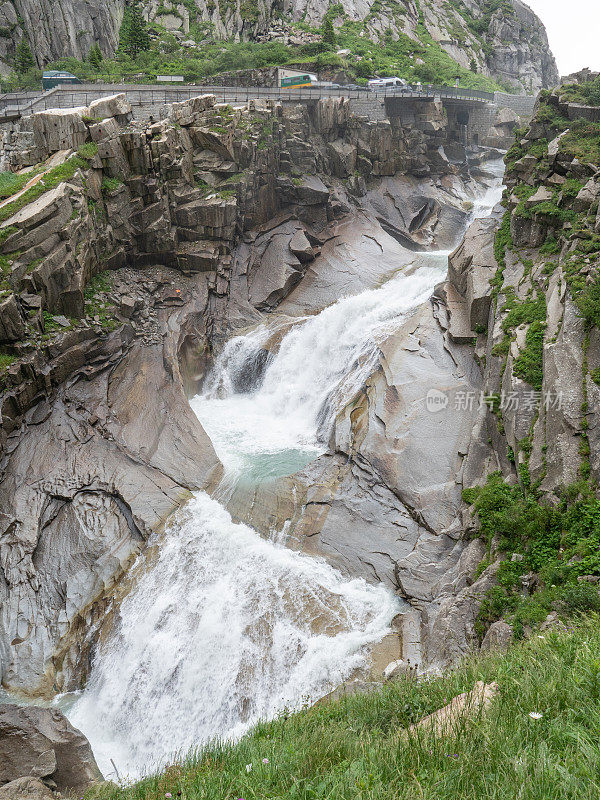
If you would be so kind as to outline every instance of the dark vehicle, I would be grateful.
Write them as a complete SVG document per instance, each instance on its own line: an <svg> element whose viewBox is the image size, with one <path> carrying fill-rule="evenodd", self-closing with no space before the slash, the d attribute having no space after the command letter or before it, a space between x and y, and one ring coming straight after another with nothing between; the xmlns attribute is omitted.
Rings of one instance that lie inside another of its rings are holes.
<svg viewBox="0 0 600 800"><path fill-rule="evenodd" d="M43 72L42 81L42 90L45 91L56 87L60 85L71 84L81 84L82 82L79 78L65 71L47 71Z"/></svg>

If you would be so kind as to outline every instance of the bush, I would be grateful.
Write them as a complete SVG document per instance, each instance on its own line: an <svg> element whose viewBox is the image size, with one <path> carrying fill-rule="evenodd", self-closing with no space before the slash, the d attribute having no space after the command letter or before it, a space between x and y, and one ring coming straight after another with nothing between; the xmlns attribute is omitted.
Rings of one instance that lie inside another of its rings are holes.
<svg viewBox="0 0 600 800"><path fill-rule="evenodd" d="M587 582L582 582L576 584L563 587L561 594L556 604L560 609L569 614L593 611L600 611L600 594L597 587Z"/></svg>
<svg viewBox="0 0 600 800"><path fill-rule="evenodd" d="M579 312L586 322L588 326L593 326L600 329L600 280L586 287L578 296L575 301Z"/></svg>
<svg viewBox="0 0 600 800"><path fill-rule="evenodd" d="M553 606L566 614L588 610L600 610L600 601L597 588L578 583L577 578L583 575L600 575L600 502L584 482L565 489L561 505L557 508L539 500L526 486L512 486L506 483L500 473L493 473L483 487L463 491L463 500L472 504L480 525L480 533L489 544L494 538L500 551L521 554L523 560L501 562L498 573L498 585L486 593L478 618L477 631L481 637L492 621L505 617L521 626L541 621ZM530 571L540 574L540 588L531 596L523 596L520 576Z"/></svg>

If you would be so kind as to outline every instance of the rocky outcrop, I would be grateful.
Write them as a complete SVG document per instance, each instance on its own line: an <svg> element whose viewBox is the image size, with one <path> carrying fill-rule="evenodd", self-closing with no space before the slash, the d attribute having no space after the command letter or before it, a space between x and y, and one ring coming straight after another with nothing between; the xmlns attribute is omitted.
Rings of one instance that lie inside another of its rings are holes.
<svg viewBox="0 0 600 800"><path fill-rule="evenodd" d="M54 796L50 788L39 779L31 777L22 777L0 786L0 796L1 800L51 800Z"/></svg>
<svg viewBox="0 0 600 800"><path fill-rule="evenodd" d="M482 395L472 398L478 410L463 465L462 484L465 489L485 485L492 473L499 473L507 486L519 487L522 496L549 509L583 495L593 504L599 474L597 424L599 395L597 383L600 360L597 307L599 253L597 207L600 200L600 155L593 120L599 109L585 102L587 90L572 86L540 95L533 123L507 154L506 192L503 203L489 221L473 223L460 247L451 254L446 295L453 298L449 326L450 336L473 340L473 357L483 373ZM518 565L527 555L500 551L500 535L479 546L481 576L469 587L444 599L431 631L440 663L450 663L474 642L482 641L483 648L505 647L513 635L512 626L493 617L479 620L477 637L473 625L490 590L503 593L496 585L498 569L515 573L513 593L526 600L547 578ZM476 536L480 521L470 508L462 508L460 527L468 537ZM548 559L555 556L561 564L565 534L558 550L547 535ZM566 571L581 559L572 553L562 566Z"/></svg>
<svg viewBox="0 0 600 800"><path fill-rule="evenodd" d="M45 799L51 796L49 788L68 796L80 796L95 783L103 779L96 763L87 739L71 725L59 710L34 707L23 707L5 704L0 706L0 797L11 800L23 797Z"/></svg>
<svg viewBox="0 0 600 800"><path fill-rule="evenodd" d="M472 226L462 246L450 257L450 286L462 298L470 333L477 337L476 358L485 364L484 396L501 398L500 408L486 403L480 408L479 430L488 430L492 448L479 447L469 453L465 466L466 481L477 482L490 470L497 469L519 481L524 473L544 491L550 493L577 480L582 468L581 437L589 425L594 430L596 395L595 384L589 376L578 382L573 376L581 374L587 359L592 370L597 360L595 331L586 343L585 322L576 305L584 286L596 283L595 209L600 197L600 176L597 165L578 157L590 133L582 124L590 117L580 113L579 134L567 135L576 104L561 100L560 92L543 97L537 115L527 134L509 153L508 189L501 236L495 235L498 225ZM509 462L506 452L515 452L516 463ZM592 447L592 475L596 468ZM580 414L585 401L586 414ZM598 109L588 106L590 114ZM531 155L532 148L541 154Z"/></svg>
<svg viewBox="0 0 600 800"><path fill-rule="evenodd" d="M23 35L27 39L39 67L49 62L67 56L73 56L80 59L85 59L92 45L97 42L105 54L113 54L118 43L118 33L123 16L124 0L94 0L84 3L76 3L71 0L44 0L40 3L35 3L30 0L12 0L1 5L8 23L6 27L11 31L11 43L13 47ZM7 57L13 55L9 50Z"/></svg>

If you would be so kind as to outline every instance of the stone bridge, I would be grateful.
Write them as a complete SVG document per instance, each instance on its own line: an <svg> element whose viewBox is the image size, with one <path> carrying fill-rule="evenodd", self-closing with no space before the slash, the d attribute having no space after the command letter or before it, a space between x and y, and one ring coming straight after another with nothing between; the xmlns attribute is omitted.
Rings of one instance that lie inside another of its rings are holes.
<svg viewBox="0 0 600 800"><path fill-rule="evenodd" d="M134 117L139 120L159 119L166 105L206 93L214 94L220 102L243 103L253 100L268 100L291 104L303 103L312 104L325 97L347 97L355 114L365 116L372 120L398 120L402 123L411 123L429 117L431 105L436 100L442 103L447 112L450 137L468 144L484 142L501 108L509 108L521 117L532 116L535 98L451 87L424 87L417 91L353 89L320 87L294 88L201 86L165 86L134 84L79 84L57 87L47 92L25 92L0 95L0 124L13 122L37 112L55 108L70 108L88 106L94 100L117 93L124 93L132 107Z"/></svg>

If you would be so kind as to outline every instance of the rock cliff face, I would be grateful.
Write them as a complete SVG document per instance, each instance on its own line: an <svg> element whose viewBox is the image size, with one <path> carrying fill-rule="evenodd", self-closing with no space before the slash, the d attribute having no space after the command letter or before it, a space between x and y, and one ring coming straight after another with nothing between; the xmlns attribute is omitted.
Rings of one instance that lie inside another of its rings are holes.
<svg viewBox="0 0 600 800"><path fill-rule="evenodd" d="M478 410L463 468L463 487L481 486L492 472L499 472L509 484L520 486L524 493L557 507L569 496L597 485L600 467L598 441L600 339L598 324L600 229L600 183L598 137L599 107L585 101L594 91L572 86L541 94L532 125L517 132L517 141L508 153L505 198L493 219L472 225L462 245L450 256L449 278L445 289L450 308L449 333L451 337L473 336L473 355L483 372L482 398L473 398ZM484 592L492 586L503 555L495 538L483 564L492 562L475 584L444 604L433 627L434 639L442 643L439 654L443 663L475 640L472 622ZM476 533L479 527L470 510L463 511L461 527L466 535ZM538 575L520 575L523 597L535 591ZM575 554L568 565L580 562L582 556Z"/></svg>
<svg viewBox="0 0 600 800"><path fill-rule="evenodd" d="M549 48L544 26L531 10L520 0L501 3L496 0L455 0L451 3L434 0L383 2L376 0L342 0L336 23L341 24L344 18L363 22L366 36L378 42L390 30L395 37L401 32L417 40L424 31L436 41L462 66L468 69L474 61L479 71L517 86L530 93L558 83L556 64ZM39 66L65 56L85 57L93 43L97 41L105 55L113 55L118 41L118 32L123 16L124 0L77 2L73 0L44 0L36 5L29 0L6 0L0 7L0 27L7 32L0 40L0 59L10 63L17 43L23 34L28 38ZM279 41L292 44L301 43L315 34L307 34L295 24L301 22L314 26L321 24L331 4L322 0L291 0L282 5L278 0L266 0L257 4L226 0L215 3L203 0L181 3L170 0L147 0L141 4L149 21L154 25L169 30L182 40L189 39L191 25L198 23L208 26L219 37Z"/></svg>
<svg viewBox="0 0 600 800"><path fill-rule="evenodd" d="M8 67L12 62L17 44L24 35L28 41L38 66L65 56L72 56L82 59L86 57L92 44L97 42L105 53L113 53L118 43L118 33L123 16L124 0L94 0L87 2L80 0L42 0L36 3L29 0L5 0L0 6L0 59L7 63L3 71L8 73Z"/></svg>
<svg viewBox="0 0 600 800"><path fill-rule="evenodd" d="M0 672L6 688L44 696L79 685L85 679L97 624L110 617L111 601L118 581L149 535L195 489L212 490L221 475L221 466L185 395L194 393L210 361L212 348L239 325L249 325L272 310L316 309L333 300L353 280L357 287L374 285L397 267L396 253L403 256L424 246L451 247L468 215L463 206L465 187L470 183L466 154L459 144L447 141L446 113L436 102L407 126L353 117L345 100L322 100L312 106L217 106L212 95L172 106L167 119L146 127L129 123L129 109L123 96L97 101L88 110L41 112L24 124L11 152L14 165L41 163L43 174L0 209ZM449 524L458 499L453 473L468 425L462 423L434 480L415 474L402 490L401 502L385 487L390 517L400 513L406 522L408 553L418 541L424 554L411 556L418 562L437 560L438 530ZM401 487L408 474L398 474L393 458L376 463L378 428L394 411L387 404L367 423L367 398L358 398L349 420L341 418L334 452L361 450L355 464L342 463L336 454L315 467L336 489L350 481L356 500L345 500L341 492L339 512L360 499L361 487L382 482L369 469L388 472L391 487ZM413 355L417 341L427 342L431 370L439 372L441 381L474 383L479 379L459 353L449 356L439 325L427 313L406 333L406 344L383 349L379 390L395 397L394 376L420 369ZM356 556L356 572L397 584L388 565L364 566L370 557ZM443 539L443 551L455 565L454 538Z"/></svg>

